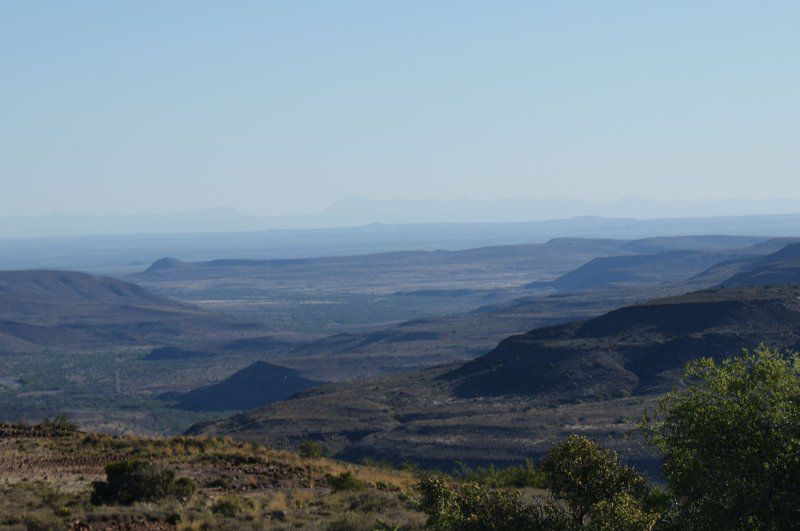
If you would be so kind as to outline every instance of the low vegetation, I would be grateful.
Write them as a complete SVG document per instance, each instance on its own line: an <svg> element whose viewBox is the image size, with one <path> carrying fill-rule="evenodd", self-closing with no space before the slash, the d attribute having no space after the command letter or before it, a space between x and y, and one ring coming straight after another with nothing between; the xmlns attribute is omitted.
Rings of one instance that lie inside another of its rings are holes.
<svg viewBox="0 0 800 531"><path fill-rule="evenodd" d="M344 463L321 457L301 457L297 454L221 438L185 437L135 437L46 430L41 426L11 425L0 425L0 528L5 529L241 529L328 529L422 528L425 518L410 501L416 477L410 472Z"/></svg>
<svg viewBox="0 0 800 531"><path fill-rule="evenodd" d="M39 425L43 430L53 435L62 434L68 434L77 432L79 427L76 423L64 415L58 415L51 419L49 418L44 419Z"/></svg>
<svg viewBox="0 0 800 531"><path fill-rule="evenodd" d="M546 495L524 502L519 490L492 488L478 482L458 484L439 477L424 476L417 485L421 495L418 507L428 515L428 527L442 530L477 529L577 529L642 531L656 529L800 529L800 421L800 355L784 354L762 346L752 353L747 352L718 364L709 358L690 363L685 371L686 384L667 394L654 414L645 414L641 427L663 453L667 490L655 489L634 469L620 463L616 454L581 436L573 436L553 447L540 466L549 486Z"/></svg>
<svg viewBox="0 0 800 531"><path fill-rule="evenodd" d="M195 491L195 485L193 481L187 478L176 478L174 472L147 461L130 459L123 461L111 463L105 466L106 480L94 482L92 487L91 502L96 505L105 504L118 504L129 505L135 502L150 501L159 501L167 498L186 499Z"/></svg>
<svg viewBox="0 0 800 531"><path fill-rule="evenodd" d="M328 482L333 490L334 492L341 491L358 491L363 490L366 486L365 482L356 477L351 471L346 471L336 475L332 475L328 477Z"/></svg>
<svg viewBox="0 0 800 531"><path fill-rule="evenodd" d="M545 472L537 468L532 460L528 459L522 465L513 465L500 468L493 465L472 468L463 463L459 463L459 467L453 474L457 480L467 483L477 483L489 487L528 488L545 488L547 484L547 477Z"/></svg>
<svg viewBox="0 0 800 531"><path fill-rule="evenodd" d="M476 530L495 529L571 529L636 530L651 529L660 515L647 508L651 490L644 478L633 469L619 463L616 454L581 436L571 436L565 442L554 447L542 463L539 473L546 476L549 491L545 496L535 495L531 501L525 501L520 490L487 487L483 484L473 482L453 484L441 478L426 476L417 484L421 495L419 506L429 517L428 526L435 529L448 530L472 529Z"/></svg>
<svg viewBox="0 0 800 531"><path fill-rule="evenodd" d="M300 444L299 451L300 457L311 458L319 458L327 455L328 451L322 444L316 441L311 440L307 440Z"/></svg>

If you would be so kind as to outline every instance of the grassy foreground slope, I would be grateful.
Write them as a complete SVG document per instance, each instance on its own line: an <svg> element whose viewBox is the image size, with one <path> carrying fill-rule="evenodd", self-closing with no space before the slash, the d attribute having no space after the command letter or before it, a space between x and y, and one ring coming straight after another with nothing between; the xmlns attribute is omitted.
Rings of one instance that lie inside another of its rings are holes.
<svg viewBox="0 0 800 531"><path fill-rule="evenodd" d="M184 437L168 438L123 437L0 423L0 529L188 529L377 528L402 523L405 528L420 528L425 521L424 516L413 509L405 494L416 482L411 472L347 464L323 458L304 458L296 454L226 439ZM128 505L91 505L92 481L103 480L105 464L137 458L173 470L179 477L191 479L197 490L186 500L171 499Z"/></svg>

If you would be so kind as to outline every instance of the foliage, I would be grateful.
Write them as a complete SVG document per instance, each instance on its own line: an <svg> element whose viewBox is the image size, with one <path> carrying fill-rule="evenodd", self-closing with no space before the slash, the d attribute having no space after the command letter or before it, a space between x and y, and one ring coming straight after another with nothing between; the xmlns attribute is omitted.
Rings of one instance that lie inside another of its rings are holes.
<svg viewBox="0 0 800 531"><path fill-rule="evenodd" d="M526 504L522 501L518 492L496 489L489 489L477 483L469 483L453 486L442 478L431 476L422 476L417 486L421 496L416 506L428 515L428 527L438 530L506 530L529 529L566 529L566 521L557 507Z"/></svg>
<svg viewBox="0 0 800 531"><path fill-rule="evenodd" d="M659 513L646 511L640 500L625 492L620 492L610 499L600 501L593 506L591 512L591 518L586 527L594 531L639 531L652 529L660 517Z"/></svg>
<svg viewBox="0 0 800 531"><path fill-rule="evenodd" d="M365 482L359 479L350 472L348 470L347 472L343 472L337 475L330 475L328 478L328 482L333 490L334 492L341 491L355 491L364 489L366 485Z"/></svg>
<svg viewBox="0 0 800 531"><path fill-rule="evenodd" d="M584 528L602 531L644 531L652 529L658 520L661 512L658 508L663 505L663 492L652 493L643 477L632 468L619 464L617 455L584 437L572 435L564 442L553 447L542 463L541 469L535 469L530 462L507 476L498 473L491 467L481 475L467 469L471 477L484 479L482 483L472 482L452 486L442 478L427 476L418 481L418 489L422 495L417 507L427 514L429 526L435 529L573 529ZM489 481L499 484L505 481L511 483L520 476L520 471L526 471L522 478L539 478L546 472L551 493L556 500L544 503L537 499L535 503L527 504L522 501L519 492L503 488L487 488Z"/></svg>
<svg viewBox="0 0 800 531"><path fill-rule="evenodd" d="M573 522L577 525L582 525L587 519L595 521L605 515L612 514L619 502L628 507L634 500L641 506L641 500L649 493L649 488L643 477L631 467L621 465L615 452L610 451L582 436L572 435L564 442L553 447L546 458L542 461L541 469L548 474L550 489L554 497L566 501L570 509ZM629 512L624 506L618 509ZM597 513L598 507L603 512Z"/></svg>
<svg viewBox="0 0 800 531"><path fill-rule="evenodd" d="M244 505L238 498L227 496L217 499L211 506L211 512L215 514L219 514L228 518L232 518L234 517L245 509Z"/></svg>
<svg viewBox="0 0 800 531"><path fill-rule="evenodd" d="M320 458L328 454L327 449L323 445L316 441L310 440L306 440L301 443L299 449L299 453L301 457L308 458Z"/></svg>
<svg viewBox="0 0 800 531"><path fill-rule="evenodd" d="M727 359L719 364L708 358L689 364L685 373L690 384L666 394L653 418L645 416L641 426L664 453L664 472L676 502L676 509L670 517L680 527L744 529L784 529L800 527L800 380L800 356L785 354L761 346L752 353L745 351L741 356Z"/></svg>
<svg viewBox="0 0 800 531"><path fill-rule="evenodd" d="M527 460L522 465L497 468L493 465L486 467L471 468L460 462L460 470L453 474L459 481L478 483L491 487L530 488L544 488L547 484L547 478L545 473L536 467L532 460Z"/></svg>
<svg viewBox="0 0 800 531"><path fill-rule="evenodd" d="M40 423L40 427L48 433L57 434L73 434L77 432L79 428L78 424L65 415L58 415L51 419L47 418Z"/></svg>
<svg viewBox="0 0 800 531"><path fill-rule="evenodd" d="M96 505L103 504L117 504L126 505L140 501L155 501L167 498L187 498L192 494L195 488L194 483L187 478L175 478L175 472L160 467L150 462L138 460L126 460L106 465L105 470L107 477L106 481L98 481L93 483L91 502Z"/></svg>

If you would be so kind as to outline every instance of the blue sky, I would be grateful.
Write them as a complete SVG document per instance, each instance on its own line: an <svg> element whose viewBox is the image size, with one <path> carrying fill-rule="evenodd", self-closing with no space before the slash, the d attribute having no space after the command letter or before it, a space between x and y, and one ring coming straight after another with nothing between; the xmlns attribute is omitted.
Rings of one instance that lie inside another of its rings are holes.
<svg viewBox="0 0 800 531"><path fill-rule="evenodd" d="M800 2L671 2L267 1L112 1L14 1L0 2L0 214L170 212L224 206L262 215L313 212L344 196L385 198L526 198L571 197L601 201L631 195L667 200L685 198L800 198L800 104Z"/></svg>

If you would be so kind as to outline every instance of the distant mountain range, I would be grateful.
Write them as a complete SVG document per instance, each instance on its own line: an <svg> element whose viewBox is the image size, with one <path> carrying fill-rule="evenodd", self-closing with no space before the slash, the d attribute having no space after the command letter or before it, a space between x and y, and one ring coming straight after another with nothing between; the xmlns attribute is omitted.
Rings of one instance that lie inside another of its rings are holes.
<svg viewBox="0 0 800 531"><path fill-rule="evenodd" d="M645 238L657 242L661 236L671 236L676 250L698 249L679 245L680 237L728 234L762 237L797 237L800 230L800 214L790 215L655 219L611 218L581 218L513 223L372 224L347 228L276 230L249 232L120 235L28 238L0 238L0 270L39 268L78 270L121 276L140 271L158 259L168 256L188 262L234 259L264 260L327 257L399 251L462 250L482 247L542 243L556 238L633 240ZM632 250L638 254L656 252L644 250Z"/></svg>
<svg viewBox="0 0 800 531"><path fill-rule="evenodd" d="M571 199L514 199L483 201L465 198L450 200L374 200L365 198L347 197L316 213L284 216L250 215L226 207L179 213L155 214L120 214L92 215L54 214L39 216L9 216L0 218L0 237L84 236L92 235L152 234L243 232L277 229L307 229L352 227L373 224L506 223L569 219L583 217L659 219L788 215L800 213L797 201L788 199L762 200L694 200L663 202L633 197L602 203ZM743 233L738 226L728 226L727 232Z"/></svg>

